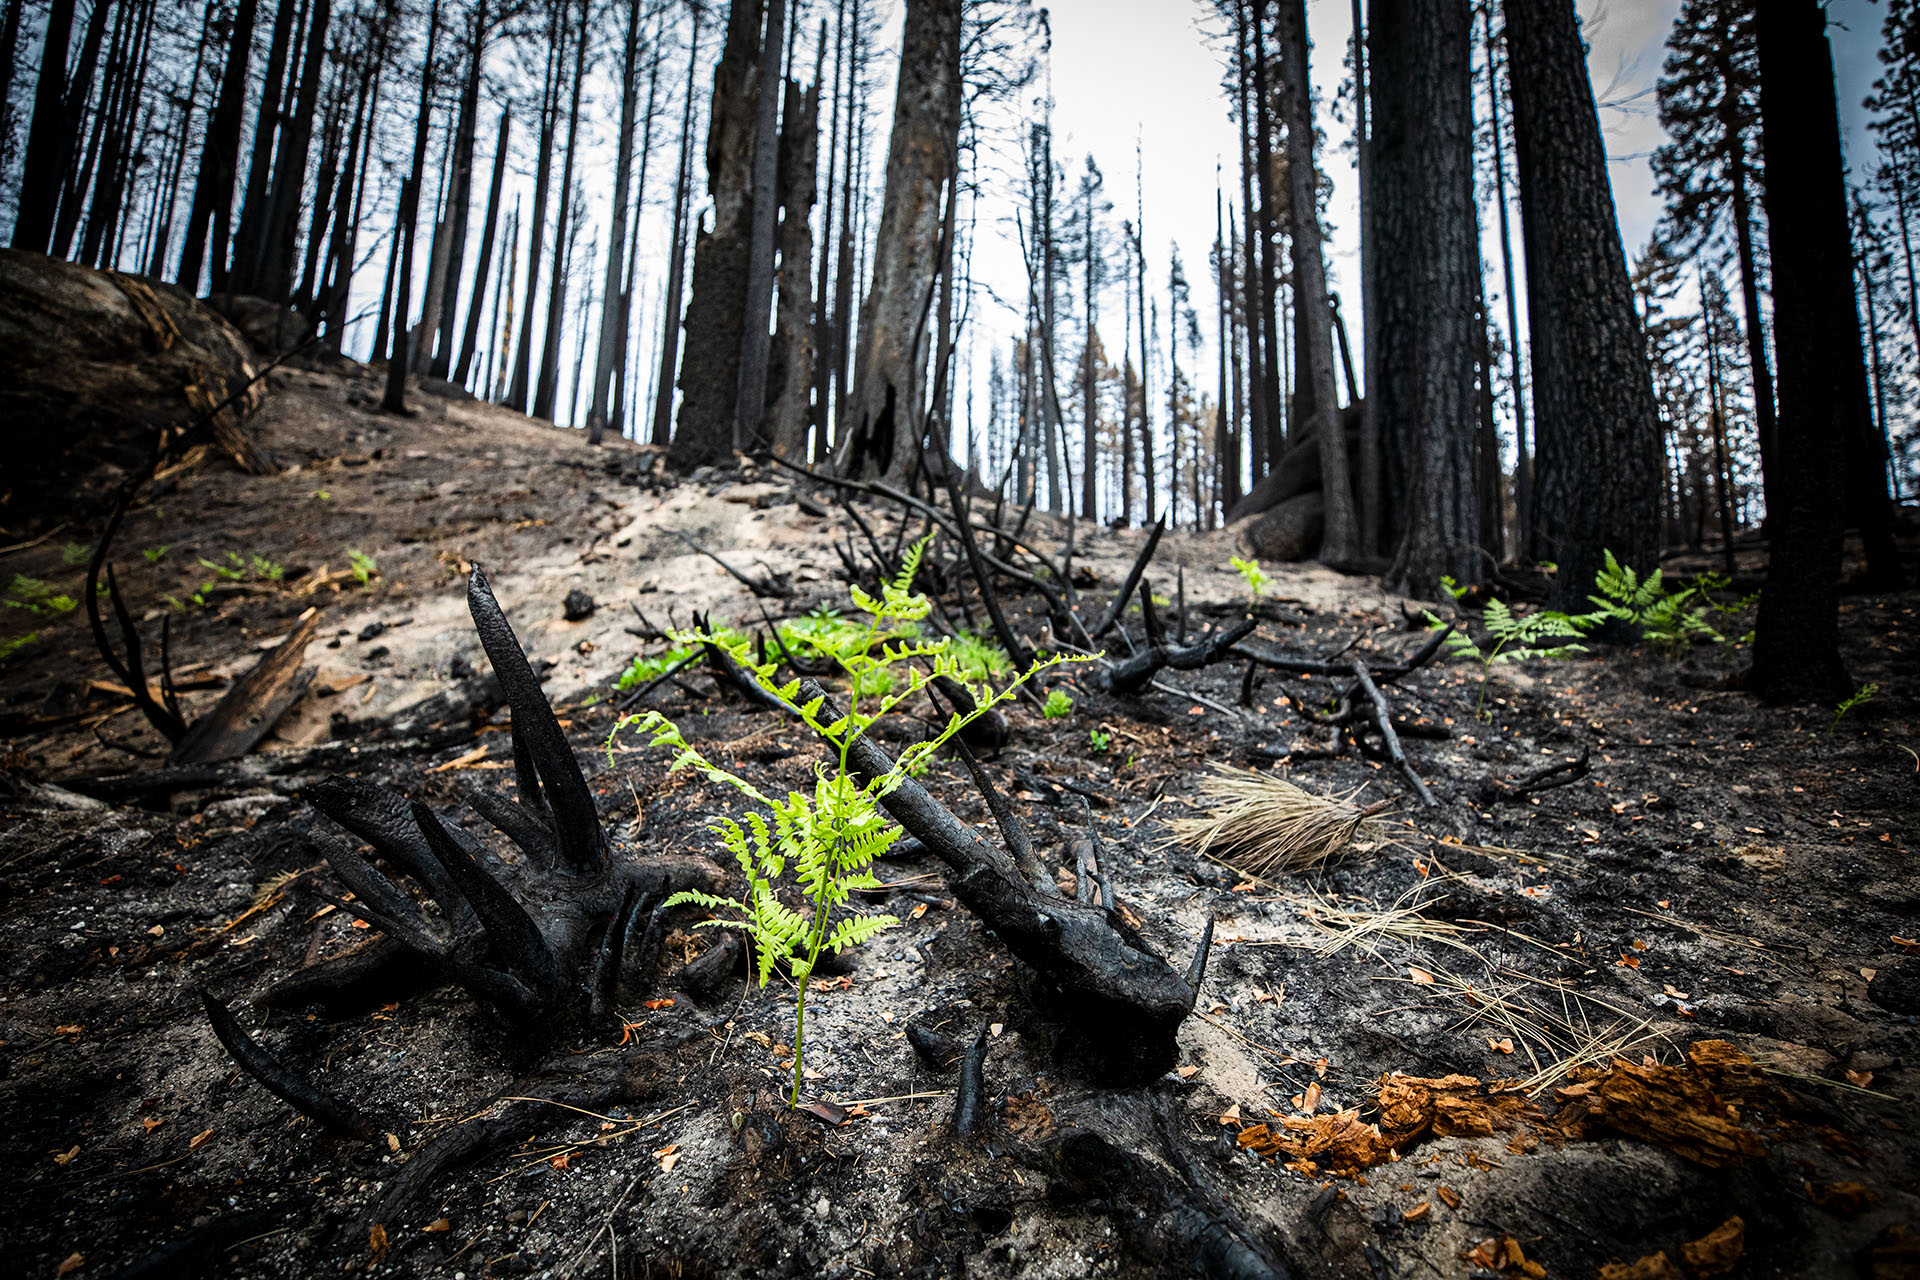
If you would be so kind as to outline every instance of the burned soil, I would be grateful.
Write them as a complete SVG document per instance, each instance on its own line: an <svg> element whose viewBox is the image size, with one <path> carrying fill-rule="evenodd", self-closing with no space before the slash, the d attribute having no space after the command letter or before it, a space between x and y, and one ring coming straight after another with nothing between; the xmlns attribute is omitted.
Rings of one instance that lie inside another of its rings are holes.
<svg viewBox="0 0 1920 1280"><path fill-rule="evenodd" d="M1170 1069L1140 1083L1099 1080L1064 1050L1059 1000L956 895L940 861L923 851L887 860L864 904L903 923L810 979L802 1111L790 1111L792 987L703 959L716 942L685 910L599 1018L576 998L531 1030L425 973L299 996L295 975L372 948L322 850L339 832L305 797L330 774L382 783L473 830L468 795L515 790L505 699L467 619L466 573L484 565L581 763L608 841L637 855L726 861L708 826L737 803L618 725L616 677L697 610L744 629L847 601L845 580L920 533L919 519L869 495L851 513L835 492L751 467L671 481L650 450L580 440L476 402L428 397L415 420L377 416L367 374L282 370L259 427L282 472L180 471L146 492L119 538L120 579L150 635L164 618L188 708L204 708L308 607L321 608L311 687L252 756L199 771L170 770L71 612L8 610L6 636L39 633L5 662L6 791L0 849L0 1099L15 1274L860 1275L1911 1275L1920 1267L1913 1108L1920 965L1914 593L1843 596L1844 652L1877 695L1852 709L1763 707L1736 687L1740 646L1611 647L1497 667L1430 661L1382 689L1429 807L1397 768L1313 722L1352 686L1343 663L1391 672L1427 645L1423 608L1318 568L1274 568L1258 601L1229 567L1230 536L1167 535L1147 573L1169 632L1201 637L1253 620L1244 649L1337 671L1316 676L1232 656L1119 695L1078 667L1065 716L1015 704L1006 747L982 765L1070 898L1076 835L1096 835L1116 926L1183 972L1209 922L1214 945ZM1391 803L1325 866L1256 876L1170 839L1217 766L1280 775L1317 794ZM770 792L810 786L821 751L801 728L723 693L696 663L647 693L697 746ZM269 1049L378 1121L368 1138L341 1136L296 1113L236 1067L207 1024L203 987ZM1088 618L1105 611L1146 535L1078 529L1070 576ZM76 594L75 529L7 554L0 568ZM963 763L942 756L921 782L964 823L992 839L995 822ZM1032 642L1048 621L1039 596L1001 579L1014 628ZM1035 516L1021 537L1057 555L1069 532ZM893 752L926 728L901 716L877 736ZM703 551L790 595L759 598ZM972 588L956 570L943 585L953 609ZM976 1094L964 1058L984 1031ZM957 1092L979 1111L955 1132Z"/></svg>

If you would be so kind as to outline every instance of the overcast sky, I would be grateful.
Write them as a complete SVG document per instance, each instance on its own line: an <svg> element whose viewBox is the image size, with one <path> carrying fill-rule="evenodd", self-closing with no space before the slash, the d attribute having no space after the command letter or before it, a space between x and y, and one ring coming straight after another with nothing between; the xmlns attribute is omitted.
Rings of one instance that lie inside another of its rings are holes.
<svg viewBox="0 0 1920 1280"><path fill-rule="evenodd" d="M1056 159L1067 166L1069 190L1088 152L1103 169L1118 218L1134 214L1134 152L1137 139L1144 166L1144 214L1150 290L1164 290L1169 246L1178 243L1209 344L1216 333L1206 263L1214 235L1216 167L1230 194L1237 188L1237 134L1220 87L1226 56L1209 7L1192 0L1060 0L1050 6ZM1603 100L1602 118L1622 236L1630 258L1645 244L1661 213L1646 158L1664 139L1651 93L1680 0L1579 0L1595 93ZM1329 271L1352 316L1358 314L1357 185L1352 164L1348 112L1332 113L1352 32L1350 0L1308 0L1313 76L1327 146L1321 162L1333 185ZM1851 157L1869 154L1861 102L1876 74L1881 9L1867 0L1833 0L1829 8L1843 127ZM1018 301L1025 287L1018 244L1008 235L981 234L974 269L1003 298ZM1006 341L1021 327L1019 315L982 309L980 340ZM996 213L983 206L982 219L1010 217L1017 193L1005 190ZM1118 296L1106 308L1115 322L1101 326L1110 349L1118 342ZM1482 251L1498 253L1491 210ZM1477 117L1486 113L1484 90L1474 101Z"/></svg>

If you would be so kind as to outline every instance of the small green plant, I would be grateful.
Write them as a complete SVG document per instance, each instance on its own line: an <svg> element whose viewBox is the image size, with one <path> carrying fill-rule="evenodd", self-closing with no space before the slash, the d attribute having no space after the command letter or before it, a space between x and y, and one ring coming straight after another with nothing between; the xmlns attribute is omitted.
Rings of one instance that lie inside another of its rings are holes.
<svg viewBox="0 0 1920 1280"><path fill-rule="evenodd" d="M324 502L331 501L332 497L330 491L323 489L316 489L311 492L310 496L319 501Z"/></svg>
<svg viewBox="0 0 1920 1280"><path fill-rule="evenodd" d="M37 616L52 617L71 612L78 606L72 597L59 593L43 580L24 576L16 573L0 601L8 607L25 609Z"/></svg>
<svg viewBox="0 0 1920 1280"><path fill-rule="evenodd" d="M824 696L800 702L800 680L779 684L777 663L757 663L745 637L725 644L747 673L782 702L832 749L835 764L818 768L812 795L793 790L782 800L712 762L688 744L675 724L657 711L620 720L613 734L633 724L653 734L653 744L676 752L670 771L693 766L713 781L735 788L758 808L740 822L726 816L713 827L747 879L745 900L689 891L675 894L666 905L692 904L733 915L703 922L703 927L741 928L751 941L762 988L783 963L797 986L791 1105L797 1106L802 1080L806 999L811 976L824 949L843 953L898 923L896 916L864 914L848 907L853 891L879 885L870 868L902 833L884 817L877 803L966 726L1063 657L1039 661L999 692L983 683L968 686L976 708L970 715L951 715L941 732L907 747L886 775L860 782L850 766L850 750L876 721L922 694L935 675L964 679L948 639L883 641L897 625L925 618L931 603L910 588L930 537L912 547L896 580L885 583L877 600L854 585L850 598L866 618L864 626L823 639L827 652L852 679L847 710L829 717ZM888 691L863 706L862 685L879 672L888 675ZM796 885L806 905L798 910L780 899L789 884Z"/></svg>
<svg viewBox="0 0 1920 1280"><path fill-rule="evenodd" d="M37 640L40 633L36 631L19 636L0 640L0 663L4 663L19 651Z"/></svg>
<svg viewBox="0 0 1920 1280"><path fill-rule="evenodd" d="M201 557L198 562L215 573L222 579L230 581L244 581L250 577L259 581L281 581L284 576L284 566L257 554L250 554L243 559L237 552L229 551L224 563Z"/></svg>
<svg viewBox="0 0 1920 1280"><path fill-rule="evenodd" d="M1837 729L1841 721L1850 711L1873 700L1878 692L1877 682L1866 682L1836 705L1833 712L1827 736L1830 738Z"/></svg>
<svg viewBox="0 0 1920 1280"><path fill-rule="evenodd" d="M1002 678L1011 673L1012 665L1006 653L997 643L971 632L960 632L951 642L949 652L967 680L984 683L989 680Z"/></svg>
<svg viewBox="0 0 1920 1280"><path fill-rule="evenodd" d="M65 566L71 568L85 565L90 561L92 554L92 548L75 542L67 542L62 549L62 561Z"/></svg>
<svg viewBox="0 0 1920 1280"><path fill-rule="evenodd" d="M1095 753L1104 754L1111 748L1111 734L1098 728L1091 728L1089 732L1089 746Z"/></svg>
<svg viewBox="0 0 1920 1280"><path fill-rule="evenodd" d="M1235 557L1230 558L1230 564L1246 581L1249 587L1251 597L1256 600L1261 596L1268 581L1257 559Z"/></svg>
<svg viewBox="0 0 1920 1280"><path fill-rule="evenodd" d="M374 557L358 550L349 550L348 554L352 575L363 591L372 591L371 580L380 573Z"/></svg>
<svg viewBox="0 0 1920 1280"><path fill-rule="evenodd" d="M143 549L142 554L150 564L156 564L163 558L170 549L170 545L159 545L161 546Z"/></svg>
<svg viewBox="0 0 1920 1280"><path fill-rule="evenodd" d="M651 656L636 656L615 683L618 691L626 692L657 678L677 663L698 653L700 648L700 633L684 629L669 634L670 647L662 654ZM709 634L730 650L737 645L750 642L750 637L722 624Z"/></svg>
<svg viewBox="0 0 1920 1280"><path fill-rule="evenodd" d="M1042 708L1043 716L1048 719L1061 719L1069 715L1074 708L1074 700L1062 689L1056 688L1050 690Z"/></svg>
<svg viewBox="0 0 1920 1280"><path fill-rule="evenodd" d="M1728 580L1713 574L1700 574L1678 590L1670 591L1664 583L1662 570L1656 569L1642 580L1633 568L1621 564L1611 550L1603 550L1604 563L1594 582L1599 594L1588 596L1595 605L1597 618L1622 622L1637 628L1641 635L1674 656L1697 641L1727 644L1726 637L1707 622L1706 615L1713 604L1709 592L1725 587Z"/></svg>
<svg viewBox="0 0 1920 1280"><path fill-rule="evenodd" d="M1484 642L1476 641L1464 628L1454 628L1445 641L1449 654L1479 662L1482 667L1482 678L1475 715L1484 720L1486 688L1495 666L1528 658L1561 658L1586 649L1575 640L1598 624L1597 615L1570 615L1556 610L1541 610L1523 616L1514 614L1505 602L1495 597L1488 602L1482 619L1487 638ZM1448 626L1430 611L1425 614L1431 630Z"/></svg>
<svg viewBox="0 0 1920 1280"><path fill-rule="evenodd" d="M1471 586L1460 586L1452 575L1442 575L1438 581L1454 600L1458 601L1465 597L1471 590Z"/></svg>

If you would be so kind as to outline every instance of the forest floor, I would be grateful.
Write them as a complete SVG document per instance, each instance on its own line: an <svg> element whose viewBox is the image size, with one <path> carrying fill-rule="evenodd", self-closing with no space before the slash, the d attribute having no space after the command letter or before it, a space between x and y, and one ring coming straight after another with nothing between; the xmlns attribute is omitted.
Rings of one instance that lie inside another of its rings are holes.
<svg viewBox="0 0 1920 1280"><path fill-rule="evenodd" d="M316 681L255 756L202 777L158 781L157 741L91 649L81 612L0 611L0 642L37 631L0 668L0 1185L8 1204L4 1268L13 1275L677 1275L1230 1275L1260 1254L1304 1276L1899 1276L1920 1274L1920 882L1912 851L1920 837L1920 592L1842 595L1844 654L1878 695L1836 720L1830 707L1765 708L1730 684L1745 650L1618 648L1497 668L1437 662L1392 688L1395 712L1450 736L1406 741L1438 804L1422 808L1393 769L1327 746L1287 703L1330 700L1335 680L1256 673L1244 710L1242 662L1167 675L1175 689L1126 698L1081 689L1064 718L1015 707L1011 745L989 765L1047 856L1091 820L1124 918L1182 967L1210 918L1216 946L1174 1070L1146 1086L1103 1089L1060 1063L1016 962L947 890L932 857L887 860L869 904L904 921L813 983L803 1066L815 1113L790 1111L792 988L680 984L710 932L679 929L613 1018L514 1032L456 988L379 992L362 1008L265 1013L250 1001L291 972L364 943L314 842L329 826L299 796L329 772L372 776L449 814L473 787L509 785L505 719L465 612L464 570L484 564L572 739L615 841L719 857L707 826L732 800L627 734L607 756L615 677L697 609L748 628L759 604L682 533L745 571L791 574L789 613L847 603L832 542L855 528L837 502L809 516L784 475L733 469L671 482L648 448L582 439L475 401L420 394L413 419L381 416L371 373L348 367L282 370L255 426L286 471L256 478L217 468L165 476L130 514L116 551L121 583L151 637L171 618L173 662L191 713L317 605ZM1256 878L1170 842L1167 819L1194 812L1196 782L1214 765L1279 771L1310 790L1394 801L1372 836L1313 872ZM1419 648L1418 606L1315 566L1269 566L1255 646L1385 666ZM818 755L793 728L719 698L695 666L651 696L701 746L762 785L804 786ZM385 1119L374 1143L327 1135L241 1074L211 1034L196 988L222 997L262 1039ZM1249 614L1224 534L1167 536L1149 576L1167 596L1178 564L1197 625ZM438 1140L512 1104L525 1126L423 1181L403 1213L369 1222L380 1188ZM988 1026L988 1123L971 1144L950 1135L956 1072L909 1044L912 1023L965 1042ZM78 596L77 529L0 557L0 569ZM1105 603L1144 535L1079 529L1082 594ZM583 1111L545 1103L573 1072L619 1077L618 1103ZM1586 753L1589 775L1510 803L1495 786ZM988 821L963 769L940 760L926 782L964 821ZM597 607L567 622L562 601L577 588ZM865 514L884 542L899 521L876 505Z"/></svg>

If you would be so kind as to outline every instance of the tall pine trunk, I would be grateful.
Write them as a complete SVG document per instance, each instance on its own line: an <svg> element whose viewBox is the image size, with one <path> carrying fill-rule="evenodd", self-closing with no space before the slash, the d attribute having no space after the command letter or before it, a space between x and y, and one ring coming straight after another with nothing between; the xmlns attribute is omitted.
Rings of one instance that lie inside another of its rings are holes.
<svg viewBox="0 0 1920 1280"><path fill-rule="evenodd" d="M1328 296L1317 195L1318 172L1314 150L1315 131L1308 73L1308 38L1304 0L1278 0L1277 36L1287 137L1287 171L1295 325L1300 364L1295 401L1296 432L1318 429L1325 522L1320 558L1331 563L1351 562L1360 554L1359 535L1345 435L1338 410L1331 304ZM1454 0L1433 0L1438 5L1452 4ZM1469 156L1468 210L1471 205ZM1465 0L1457 0L1464 14Z"/></svg>
<svg viewBox="0 0 1920 1280"><path fill-rule="evenodd" d="M562 332L569 275L571 238L576 228L573 217L573 175L578 155L580 108L584 77L589 15L587 0L582 0L575 49L565 158L560 185L561 213L556 223L553 272L547 306L545 338L531 415L552 421L557 401Z"/></svg>
<svg viewBox="0 0 1920 1280"><path fill-rule="evenodd" d="M1372 105L1371 218L1379 349L1369 385L1382 445L1383 506L1393 561L1385 580L1392 589L1434 599L1443 575L1465 585L1483 578L1478 528L1475 357L1479 263L1474 197L1470 55L1472 15L1467 0L1374 0L1369 31Z"/></svg>
<svg viewBox="0 0 1920 1280"><path fill-rule="evenodd" d="M1644 575L1658 566L1661 434L1647 357L1634 309L1609 181L1607 162L1573 0L1528 0L1506 6L1528 291L1537 443L1532 526L1534 558L1558 561L1552 602L1574 610L1583 607L1607 549Z"/></svg>
<svg viewBox="0 0 1920 1280"><path fill-rule="evenodd" d="M197 292L202 267L210 260L212 290L219 293L226 285L230 217L257 0L240 0L218 96L208 127L186 229L185 242L176 281L189 292Z"/></svg>
<svg viewBox="0 0 1920 1280"><path fill-rule="evenodd" d="M777 187L781 132L779 124L781 69L786 30L786 0L767 0L765 23L754 80L755 103L751 179L751 218L741 346L737 379L733 448L756 452L767 443L762 428L768 402L767 385L770 349L769 314L773 301L775 279L774 260L780 196Z"/></svg>
<svg viewBox="0 0 1920 1280"><path fill-rule="evenodd" d="M518 338L506 403L509 408L526 412L532 387L533 318L543 255L545 218L550 192L551 166L569 27L563 19L564 0L558 0L550 6L546 44L547 54L541 101L541 123L535 168L535 185L527 232L528 259Z"/></svg>
<svg viewBox="0 0 1920 1280"><path fill-rule="evenodd" d="M73 139L67 124L67 58L76 5L74 0L54 0L49 11L22 175L22 180L11 244L15 248L45 253L50 246L60 189Z"/></svg>
<svg viewBox="0 0 1920 1280"><path fill-rule="evenodd" d="M685 276L686 241L685 224L690 195L691 153L694 91L698 66L700 11L695 8L683 107L673 209L667 291L663 309L661 354L655 390L650 439L653 445L665 448L670 440L675 376L678 366L681 308Z"/></svg>
<svg viewBox="0 0 1920 1280"><path fill-rule="evenodd" d="M813 86L803 92L793 80L786 82L779 156L779 185L782 215L779 231L780 259L777 294L777 327L771 364L777 393L770 408L769 435L776 454L801 464L808 459L809 402L813 375L812 250L811 212L817 193L818 114L820 82L818 65Z"/></svg>
<svg viewBox="0 0 1920 1280"><path fill-rule="evenodd" d="M590 445L599 445L605 429L612 378L619 353L620 316L624 293L622 285L633 149L633 140L638 87L636 74L639 45L640 0L629 0L621 74L621 101L607 259L603 285L592 394L587 419Z"/></svg>
<svg viewBox="0 0 1920 1280"><path fill-rule="evenodd" d="M435 285L431 287L415 362L417 370L444 380L451 371L455 345L454 332L469 233L474 152L479 118L479 98L490 17L487 4L482 1L472 11L467 65L453 147L450 182L442 224L434 245ZM480 292L484 276L476 278L475 293Z"/></svg>
<svg viewBox="0 0 1920 1280"><path fill-rule="evenodd" d="M391 339L382 408L389 413L407 413L404 395L408 367L411 284L419 205L430 126L435 54L440 23L440 0L430 0L427 50L423 65L410 176L403 190L395 234L400 247L390 324Z"/></svg>
<svg viewBox="0 0 1920 1280"><path fill-rule="evenodd" d="M482 306L495 245L511 127L511 108L503 108L500 116L486 213L460 350L451 380L458 385L466 386L479 340Z"/></svg>

